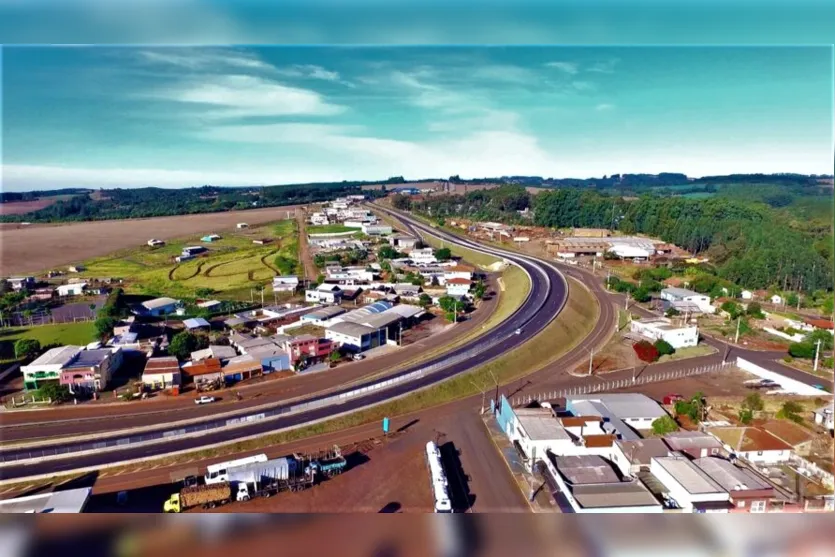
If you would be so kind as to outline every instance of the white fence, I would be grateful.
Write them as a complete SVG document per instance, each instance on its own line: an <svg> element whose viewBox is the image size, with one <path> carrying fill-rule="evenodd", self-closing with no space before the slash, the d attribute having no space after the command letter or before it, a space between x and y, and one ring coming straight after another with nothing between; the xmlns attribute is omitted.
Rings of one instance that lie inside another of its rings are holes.
<svg viewBox="0 0 835 557"><path fill-rule="evenodd" d="M835 476L831 473L823 469L817 465L796 454L792 453L790 455L790 462L798 472L804 475L813 477L819 481L830 489L835 489Z"/></svg>
<svg viewBox="0 0 835 557"><path fill-rule="evenodd" d="M820 396L825 393L816 388L785 376L781 374L764 368L738 356L736 364L739 368L761 378L771 380L779 384L783 392L804 396Z"/></svg>

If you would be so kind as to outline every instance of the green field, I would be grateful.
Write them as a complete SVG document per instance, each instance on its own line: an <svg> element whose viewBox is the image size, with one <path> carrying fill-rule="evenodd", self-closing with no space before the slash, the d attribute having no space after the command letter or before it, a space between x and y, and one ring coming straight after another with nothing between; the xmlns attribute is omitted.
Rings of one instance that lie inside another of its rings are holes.
<svg viewBox="0 0 835 557"><path fill-rule="evenodd" d="M295 221L287 220L257 228L227 233L219 240L209 243L199 241L201 234L170 241L160 248L141 246L84 262L83 277L118 277L124 279L126 292L160 296L195 297L200 289L211 289L219 298L250 298L250 289L267 283L283 270L276 264L276 258L281 255L285 264L289 260L294 273L298 267L298 241ZM205 246L209 251L191 260L176 264L173 258L181 253L183 246ZM252 244L252 240L266 237L276 240L265 245Z"/></svg>
<svg viewBox="0 0 835 557"><path fill-rule="evenodd" d="M354 232L360 231L359 229L347 227L339 224L331 224L325 225L311 226L307 227L308 234L330 234Z"/></svg>
<svg viewBox="0 0 835 557"><path fill-rule="evenodd" d="M6 328L0 331L0 362L6 362L14 360L14 343L19 339L34 339L39 341L42 347L52 344L69 345L79 345L83 346L95 340L95 330L92 322L78 322L72 323L25 327L16 327Z"/></svg>

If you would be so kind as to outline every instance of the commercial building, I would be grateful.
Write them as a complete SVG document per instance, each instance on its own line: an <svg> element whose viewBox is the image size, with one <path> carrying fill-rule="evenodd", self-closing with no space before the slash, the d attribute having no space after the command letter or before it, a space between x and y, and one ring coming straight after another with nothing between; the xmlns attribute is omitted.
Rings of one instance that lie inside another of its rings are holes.
<svg viewBox="0 0 835 557"><path fill-rule="evenodd" d="M475 269L467 265L457 264L444 268L444 280L447 281L453 279L461 279L472 280Z"/></svg>
<svg viewBox="0 0 835 557"><path fill-rule="evenodd" d="M262 373L267 374L276 371L290 370L291 366L290 357L286 350L277 343L273 346L264 345L254 348L248 351L248 355L259 360L262 369Z"/></svg>
<svg viewBox="0 0 835 557"><path fill-rule="evenodd" d="M212 385L218 386L222 384L223 377L222 370L222 364L220 360L215 358L208 358L199 362L187 362L181 366L182 377L186 380L191 380L199 390Z"/></svg>
<svg viewBox="0 0 835 557"><path fill-rule="evenodd" d="M24 378L24 386L26 390L36 390L45 383L50 382L59 382L61 374L61 370L68 364L75 359L78 354L83 350L83 346L69 346L54 347L46 352L29 364L20 368Z"/></svg>
<svg viewBox="0 0 835 557"><path fill-rule="evenodd" d="M262 371L262 365L260 360L249 354L234 357L228 360L222 367L222 373L224 381L227 385L233 383L261 375Z"/></svg>
<svg viewBox="0 0 835 557"><path fill-rule="evenodd" d="M324 325L334 318L346 313L347 310L338 306L329 306L311 312L301 317L302 322L311 324Z"/></svg>
<svg viewBox="0 0 835 557"><path fill-rule="evenodd" d="M192 361L200 361L209 358L215 358L225 360L237 356L237 352L232 346L220 345L210 345L209 347L192 352L190 356Z"/></svg>
<svg viewBox="0 0 835 557"><path fill-rule="evenodd" d="M332 284L320 284L314 289L309 289L305 291L305 301L308 302L317 303L338 304L341 302L343 293L340 286Z"/></svg>
<svg viewBox="0 0 835 557"><path fill-rule="evenodd" d="M167 389L181 385L182 381L180 365L176 357L172 356L156 357L147 360L142 376L143 385L149 389L155 390L162 389Z"/></svg>
<svg viewBox="0 0 835 557"><path fill-rule="evenodd" d="M80 513L84 510L92 491L92 487L86 487L24 496L0 501L0 514L17 514L38 513L61 514ZM16 547L13 541L10 548ZM13 549L9 554L14 554ZM6 541L12 541L7 537Z"/></svg>
<svg viewBox="0 0 835 557"><path fill-rule="evenodd" d="M682 456L655 457L651 458L650 473L663 484L667 491L666 496L670 503L686 512L728 512L731 507L729 494L707 474L686 457Z"/></svg>
<svg viewBox="0 0 835 557"><path fill-rule="evenodd" d="M605 394L573 395L566 397L566 410L576 416L599 416L604 418L604 431L618 435L618 439L633 440L642 438L634 430L649 430L654 420L667 415L663 408L650 398L642 394L634 393L609 393Z"/></svg>
<svg viewBox="0 0 835 557"><path fill-rule="evenodd" d="M677 349L695 346L698 344L699 334L697 326L687 326L677 327L672 324L671 320L663 318L643 320L632 320L630 326L630 331L639 335L652 342L659 340L663 340L670 344L673 348Z"/></svg>
<svg viewBox="0 0 835 557"><path fill-rule="evenodd" d="M666 310L669 307L677 307L673 304L684 302L695 305L702 313L711 314L715 312L716 308L712 306L709 295L700 294L691 290L675 287L670 287L661 290L660 297L664 304Z"/></svg>
<svg viewBox="0 0 835 557"><path fill-rule="evenodd" d="M391 246L401 251L413 250L419 243L416 237L406 234L399 233L391 235L388 239Z"/></svg>
<svg viewBox="0 0 835 557"><path fill-rule="evenodd" d="M155 316L160 316L176 312L179 301L168 297L160 297L141 303L136 312L142 315Z"/></svg>
<svg viewBox="0 0 835 557"><path fill-rule="evenodd" d="M184 320L183 323L186 329L190 331L195 331L204 330L208 331L211 327L210 323L206 319L198 317L199 318L192 318Z"/></svg>
<svg viewBox="0 0 835 557"><path fill-rule="evenodd" d="M438 262L431 247L426 248L418 248L410 250L408 253L409 258L416 264L421 265L432 264Z"/></svg>
<svg viewBox="0 0 835 557"><path fill-rule="evenodd" d="M729 499L733 506L732 512L762 513L767 512L769 503L776 493L773 486L751 469L740 467L725 459L713 457L697 458L693 463L729 494Z"/></svg>
<svg viewBox="0 0 835 557"><path fill-rule="evenodd" d="M325 338L321 338L311 335L301 335L290 340L284 345L290 357L290 361L294 366L300 359L305 358L309 360L321 360L328 357L335 347L332 340Z"/></svg>
<svg viewBox="0 0 835 557"><path fill-rule="evenodd" d="M652 251L639 247L621 244L614 244L606 251L622 259L647 260L654 254L654 250Z"/></svg>
<svg viewBox="0 0 835 557"><path fill-rule="evenodd" d="M709 433L697 431L679 431L669 433L664 436L664 441L671 450L683 453L694 459L722 455L725 453L722 443Z"/></svg>
<svg viewBox="0 0 835 557"><path fill-rule="evenodd" d="M277 276L273 278L272 287L274 292L293 292L299 287L299 277L295 275L286 275L284 276Z"/></svg>
<svg viewBox="0 0 835 557"><path fill-rule="evenodd" d="M654 438L647 439L621 440L616 441L612 453L612 460L623 476L637 477L640 472L648 470L653 457L669 456L670 450L662 439Z"/></svg>
<svg viewBox="0 0 835 557"><path fill-rule="evenodd" d="M63 297L70 296L77 296L83 294L87 287L87 282L80 282L78 283L60 285L55 289L58 295Z"/></svg>
<svg viewBox="0 0 835 557"><path fill-rule="evenodd" d="M381 236L385 235L392 234L393 230L391 226L374 224L365 224L361 228L362 232L370 236Z"/></svg>
<svg viewBox="0 0 835 557"><path fill-rule="evenodd" d="M386 335L384 331L376 330L370 327L356 323L350 322L341 322L333 325L326 329L325 334L326 338L333 341L336 344L352 352L361 352L380 345L385 344Z"/></svg>
<svg viewBox="0 0 835 557"><path fill-rule="evenodd" d="M80 352L69 362L62 367L60 375L60 384L67 386L72 394L88 394L104 390L109 383L113 373L122 365L123 355L121 348L105 349L84 350Z"/></svg>

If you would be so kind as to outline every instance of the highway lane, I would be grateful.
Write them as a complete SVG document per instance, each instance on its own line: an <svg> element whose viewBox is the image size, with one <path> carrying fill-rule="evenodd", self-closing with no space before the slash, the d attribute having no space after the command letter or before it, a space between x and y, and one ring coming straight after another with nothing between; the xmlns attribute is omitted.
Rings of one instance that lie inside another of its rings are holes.
<svg viewBox="0 0 835 557"><path fill-rule="evenodd" d="M442 237L449 242L462 244L468 247L512 260L526 270L531 276L531 292L523 306L501 324L472 343L454 350L438 359L438 365L453 359L455 363L412 382L402 383L386 390L350 399L336 408L340 412L346 412L408 393L477 367L516 347L545 327L561 310L567 298L567 283L553 266L541 263L533 258L493 248L486 248L443 232L433 230L417 221L410 221L410 225L422 233L429 233ZM33 463L9 465L0 470L4 478L13 478L90 466L98 466L106 463L165 454L180 450L194 449L210 444L234 440L246 436L267 433L280 428L296 426L315 420L324 419L334 414L334 407L321 407L314 410L266 421L256 422L238 428L213 431L197 437L181 438L172 437L162 444L123 447L113 452L100 451L81 456L68 456L60 459ZM96 450L91 443L70 442L59 446L60 453L69 453L80 450ZM0 453L6 461L31 457L31 451L11 449ZM524 335L513 334L517 328L524 328ZM465 361L455 361L455 356L466 357ZM414 370L409 369L401 373L409 373Z"/></svg>

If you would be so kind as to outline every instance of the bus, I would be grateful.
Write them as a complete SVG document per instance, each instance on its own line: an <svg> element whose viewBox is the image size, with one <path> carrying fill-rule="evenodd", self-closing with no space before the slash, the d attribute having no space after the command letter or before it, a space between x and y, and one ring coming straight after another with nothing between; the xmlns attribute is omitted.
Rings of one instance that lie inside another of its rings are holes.
<svg viewBox="0 0 835 557"><path fill-rule="evenodd" d="M207 485L229 481L228 469L244 465L255 463L260 463L267 462L268 458L266 454L260 454L235 460L215 464L207 466L207 472L204 478Z"/></svg>

